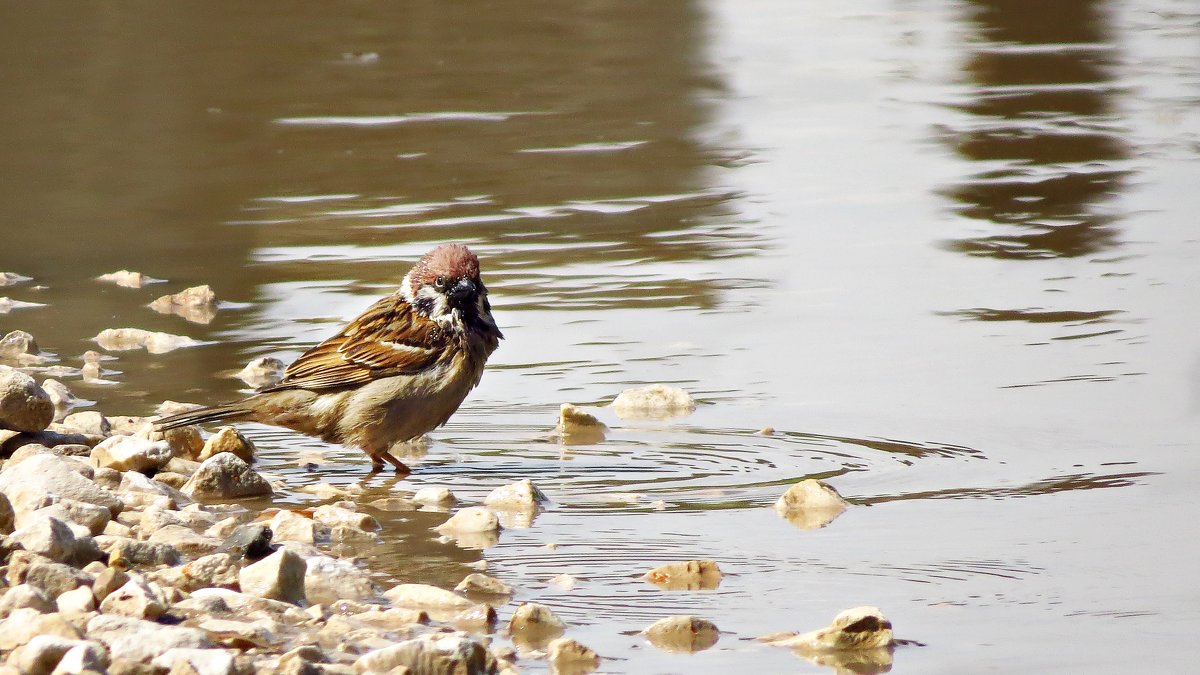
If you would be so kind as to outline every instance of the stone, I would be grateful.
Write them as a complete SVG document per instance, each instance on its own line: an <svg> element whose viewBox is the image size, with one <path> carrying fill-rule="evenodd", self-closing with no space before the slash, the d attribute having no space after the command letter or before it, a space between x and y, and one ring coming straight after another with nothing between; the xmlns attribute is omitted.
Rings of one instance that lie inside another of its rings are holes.
<svg viewBox="0 0 1200 675"><path fill-rule="evenodd" d="M79 403L79 399L72 393L68 387L57 379L47 378L41 384L42 389L47 392L56 410L64 411L73 407Z"/></svg>
<svg viewBox="0 0 1200 675"><path fill-rule="evenodd" d="M535 510L544 506L550 502L547 496L528 479L523 479L514 483L499 487L491 491L483 501L486 506L503 509L526 510Z"/></svg>
<svg viewBox="0 0 1200 675"><path fill-rule="evenodd" d="M178 293L159 297L148 306L155 311L164 314L176 314L193 323L208 324L215 318L217 307L215 294L207 284L188 288Z"/></svg>
<svg viewBox="0 0 1200 675"><path fill-rule="evenodd" d="M62 657L50 675L81 675L85 673L93 674L106 672L110 663L107 651L100 643L93 641L84 641L75 643Z"/></svg>
<svg viewBox="0 0 1200 675"><path fill-rule="evenodd" d="M0 494L0 534L9 534L13 532L15 524L16 518L14 510L6 495Z"/></svg>
<svg viewBox="0 0 1200 675"><path fill-rule="evenodd" d="M218 600L226 605L231 613L244 616L253 613L262 612L274 619L289 625L297 625L311 622L311 617L293 603L261 597L245 592L239 592L222 588L202 588L192 592L190 598L173 606L173 610L186 610L190 605L206 608L213 602ZM209 609L204 610L210 614ZM193 603L188 605L183 603Z"/></svg>
<svg viewBox="0 0 1200 675"><path fill-rule="evenodd" d="M618 417L625 419L664 419L687 415L695 410L696 404L690 395L682 389L663 384L654 384L643 387L627 389L621 392L610 405Z"/></svg>
<svg viewBox="0 0 1200 675"><path fill-rule="evenodd" d="M255 446L242 433L232 426L223 426L205 442L199 454L198 458L201 462L223 452L232 453L247 463L253 463L255 459Z"/></svg>
<svg viewBox="0 0 1200 675"><path fill-rule="evenodd" d="M565 623L554 614L549 608L542 604L529 602L521 604L514 612L508 625L509 634L513 641L534 649L542 648L552 640L562 635L566 627Z"/></svg>
<svg viewBox="0 0 1200 675"><path fill-rule="evenodd" d="M33 279L30 277L11 272L0 272L0 287L19 284L28 281Z"/></svg>
<svg viewBox="0 0 1200 675"><path fill-rule="evenodd" d="M192 498L204 500L216 500L260 496L273 496L273 491L269 483L243 460L232 453L222 452L204 461L198 470L184 486L182 492Z"/></svg>
<svg viewBox="0 0 1200 675"><path fill-rule="evenodd" d="M188 475L193 474L199 465L190 463L190 460L198 459L205 446L205 441L202 436L200 428L196 425L188 425L159 432L171 448L173 459L163 468ZM189 460L189 464L179 464L184 459Z"/></svg>
<svg viewBox="0 0 1200 675"><path fill-rule="evenodd" d="M96 577L91 587L94 597L99 601L103 601L110 594L126 584L129 580L129 574L119 568L107 567L104 571L100 572Z"/></svg>
<svg viewBox="0 0 1200 675"><path fill-rule="evenodd" d="M460 510L447 520L436 528L438 532L445 534L465 533L497 532L501 527L495 514L488 510L481 507L468 507Z"/></svg>
<svg viewBox="0 0 1200 675"><path fill-rule="evenodd" d="M105 416L97 411L84 411L68 415L63 419L62 424L78 433L89 435L107 436L111 434L111 425Z"/></svg>
<svg viewBox="0 0 1200 675"><path fill-rule="evenodd" d="M103 330L92 339L104 349L108 351L125 351L144 348L151 354L157 354L166 353L181 348L195 346L203 343L189 337L161 332L153 332L142 329L125 327L127 328L112 328Z"/></svg>
<svg viewBox="0 0 1200 675"><path fill-rule="evenodd" d="M278 541L291 541L309 544L313 544L322 536L328 536L328 528L321 526L311 518L299 513L288 510L279 510L269 522L269 527L274 533L274 539Z"/></svg>
<svg viewBox="0 0 1200 675"><path fill-rule="evenodd" d="M566 573L562 573L548 580L547 585L557 588L562 591L570 591L574 589L577 584L578 579L573 575Z"/></svg>
<svg viewBox="0 0 1200 675"><path fill-rule="evenodd" d="M272 647L280 641L272 628L277 628L278 624L268 619L260 619L252 622L247 621L213 618L202 618L196 626L205 631L214 642L228 647L247 648L259 647L266 648Z"/></svg>
<svg viewBox="0 0 1200 675"><path fill-rule="evenodd" d="M236 527L221 544L218 550L229 554L237 559L259 560L271 554L273 548L271 544L273 533L269 527L260 523L252 523Z"/></svg>
<svg viewBox="0 0 1200 675"><path fill-rule="evenodd" d="M565 403L560 406L559 418L555 430L555 434L561 443L573 445L586 445L599 443L603 441L607 432L607 427L594 416L573 405Z"/></svg>
<svg viewBox="0 0 1200 675"><path fill-rule="evenodd" d="M63 521L86 527L92 535L101 534L112 518L111 511L104 507L93 504L72 499L63 498L50 505L36 510L23 512L16 520L17 527L22 526L41 516L50 516ZM0 506L0 514L4 510Z"/></svg>
<svg viewBox="0 0 1200 675"><path fill-rule="evenodd" d="M333 505L323 505L316 508L313 513L314 520L330 527L346 526L365 531L377 531L381 529L381 525L374 517L343 506Z"/></svg>
<svg viewBox="0 0 1200 675"><path fill-rule="evenodd" d="M105 645L114 660L119 658L142 663L148 663L157 656L175 648L205 649L213 646L206 633L196 628L164 625L149 621L126 617L101 614L91 619L87 625L88 637Z"/></svg>
<svg viewBox="0 0 1200 675"><path fill-rule="evenodd" d="M806 479L790 487L775 503L775 509L778 514L800 529L807 530L817 529L826 526L840 515L848 508L849 504L836 490L824 482L816 479Z"/></svg>
<svg viewBox="0 0 1200 675"><path fill-rule="evenodd" d="M118 615L140 619L155 620L165 612L168 605L161 592L139 575L130 574L126 584L108 594L100 604L100 611L107 615Z"/></svg>
<svg viewBox="0 0 1200 675"><path fill-rule="evenodd" d="M283 378L287 366L280 360L273 357L260 357L250 361L236 376L248 385L256 389L275 384Z"/></svg>
<svg viewBox="0 0 1200 675"><path fill-rule="evenodd" d="M10 651L28 643L38 636L54 636L74 640L82 639L82 635L79 630L58 613L40 613L32 608L20 608L12 611L9 616L0 623L0 651Z"/></svg>
<svg viewBox="0 0 1200 675"><path fill-rule="evenodd" d="M0 599L0 618L4 618L10 615L13 611L23 608L30 608L40 613L50 613L56 611L56 605L41 588L27 583L23 583L8 588Z"/></svg>
<svg viewBox="0 0 1200 675"><path fill-rule="evenodd" d="M445 610L449 609L460 611L469 608L474 604L468 599L453 592L430 585L422 584L400 584L384 592L383 596L394 605L400 607L428 610Z"/></svg>
<svg viewBox="0 0 1200 675"><path fill-rule="evenodd" d="M165 282L165 280L153 278L140 272L122 269L112 273L103 274L95 278L99 281L116 284L116 285L128 288L140 288L146 285Z"/></svg>
<svg viewBox="0 0 1200 675"><path fill-rule="evenodd" d="M151 543L159 543L171 546L180 552L184 557L193 558L202 556L215 552L219 545L219 541L206 537L183 525L167 525L151 534L147 541Z"/></svg>
<svg viewBox="0 0 1200 675"><path fill-rule="evenodd" d="M115 494L85 478L76 467L78 463L65 458L49 454L41 454L27 459L14 466L5 466L0 472L0 493L7 497L15 510L21 511L34 504L33 508L40 508L48 495L77 500L108 508L114 516L122 510L123 504Z"/></svg>
<svg viewBox="0 0 1200 675"><path fill-rule="evenodd" d="M93 582L93 576L69 565L52 561L42 556L23 550L10 553L7 578L10 585L27 584L40 588L50 599L80 586L90 586Z"/></svg>
<svg viewBox="0 0 1200 675"><path fill-rule="evenodd" d="M434 634L408 640L363 654L354 664L354 670L359 673L411 673L415 675L490 675L496 673L495 659L484 644L464 634Z"/></svg>
<svg viewBox="0 0 1200 675"><path fill-rule="evenodd" d="M0 365L0 428L24 432L37 432L46 429L53 420L54 414L54 405L49 394L28 375L10 366Z"/></svg>
<svg viewBox="0 0 1200 675"><path fill-rule="evenodd" d="M473 573L468 575L455 587L455 591L471 594L498 596L511 596L514 592L510 585L494 577L480 573Z"/></svg>
<svg viewBox="0 0 1200 675"><path fill-rule="evenodd" d="M673 653L693 653L707 649L715 645L719 638L719 630L711 621L690 615L675 615L658 620L641 632L652 645L661 650Z"/></svg>
<svg viewBox="0 0 1200 675"><path fill-rule="evenodd" d="M168 463L172 457L170 446L166 441L151 441L142 437L117 435L106 439L92 449L90 459L92 466L110 468L124 472L132 471L139 472L156 472Z"/></svg>
<svg viewBox="0 0 1200 675"><path fill-rule="evenodd" d="M240 569L235 559L229 553L219 552L204 556L180 567L181 575L178 586L181 590L189 592L200 588L219 587L234 589L238 587Z"/></svg>
<svg viewBox="0 0 1200 675"><path fill-rule="evenodd" d="M14 358L20 360L19 357L39 354L41 350L32 335L25 331L13 330L0 339L0 358Z"/></svg>
<svg viewBox="0 0 1200 675"><path fill-rule="evenodd" d="M282 549L261 560L243 568L238 576L242 592L264 598L273 599L300 605L305 601L305 576L307 569L305 561L298 555L290 550Z"/></svg>
<svg viewBox="0 0 1200 675"><path fill-rule="evenodd" d="M421 505L441 508L446 508L456 503L457 499L449 489L442 487L426 487L418 490L411 500Z"/></svg>
<svg viewBox="0 0 1200 675"><path fill-rule="evenodd" d="M365 600L376 596L376 590L367 572L349 561L322 555L309 558L306 562L306 573L304 579L305 594L309 602L316 603L330 604L340 600Z"/></svg>
<svg viewBox="0 0 1200 675"><path fill-rule="evenodd" d="M49 635L41 635L34 638L13 652L9 660L10 664L15 664L20 673L27 675L49 675L72 648L92 649L94 659L98 665L104 662L94 655L96 651L102 653L99 644Z"/></svg>
<svg viewBox="0 0 1200 675"><path fill-rule="evenodd" d="M163 565L173 566L182 563L183 557L177 549L167 544L144 541L108 535L101 535L96 539L102 549L108 554L108 566L124 569L135 567L155 567Z"/></svg>
<svg viewBox="0 0 1200 675"><path fill-rule="evenodd" d="M830 626L805 633L777 633L761 636L758 640L772 645L790 648L806 653L890 649L894 644L891 623L877 607L863 606L845 610L837 615Z"/></svg>
<svg viewBox="0 0 1200 675"><path fill-rule="evenodd" d="M86 586L81 586L61 594L56 599L55 603L57 611L65 615L76 614L82 614L94 611L97 606L92 590Z"/></svg>
<svg viewBox="0 0 1200 675"><path fill-rule="evenodd" d="M579 675L592 672L599 667L600 659L595 651L571 638L560 637L549 642L546 650L552 669L556 673Z"/></svg>
<svg viewBox="0 0 1200 675"><path fill-rule="evenodd" d="M664 590L712 590L717 588L720 584L722 576L719 567L715 561L706 559L685 561L670 563L660 566L646 573L642 578Z"/></svg>
<svg viewBox="0 0 1200 675"><path fill-rule="evenodd" d="M102 557L102 553L86 528L69 524L53 516L42 513L30 516L27 523L11 535L25 550L45 557L53 561L58 562L82 565ZM78 532L73 527L81 527Z"/></svg>
<svg viewBox="0 0 1200 675"><path fill-rule="evenodd" d="M414 500L401 497L388 497L374 500L366 504L369 507L380 511L391 512L412 511L417 509L418 505Z"/></svg>

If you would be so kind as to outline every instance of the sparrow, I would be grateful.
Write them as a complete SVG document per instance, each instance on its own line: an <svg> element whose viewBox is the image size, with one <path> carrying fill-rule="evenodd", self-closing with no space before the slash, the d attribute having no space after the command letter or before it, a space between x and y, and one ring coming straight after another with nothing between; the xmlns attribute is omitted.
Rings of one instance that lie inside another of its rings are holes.
<svg viewBox="0 0 1200 675"><path fill-rule="evenodd" d="M388 462L401 474L411 470L388 452L394 444L413 439L446 423L472 389L480 382L488 358L503 337L492 316L487 290L480 277L479 259L466 246L446 243L428 252L410 269L395 292L379 300L332 337L309 349L285 369L283 378L240 401L202 408L157 420L154 425L159 432L187 425L218 421L262 423L286 428L333 443L360 447L370 458L375 472Z"/></svg>

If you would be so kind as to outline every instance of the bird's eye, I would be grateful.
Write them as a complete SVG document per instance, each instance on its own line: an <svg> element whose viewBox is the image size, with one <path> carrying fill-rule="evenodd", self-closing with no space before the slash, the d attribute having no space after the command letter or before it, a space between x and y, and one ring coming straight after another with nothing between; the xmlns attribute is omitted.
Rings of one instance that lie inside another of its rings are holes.
<svg viewBox="0 0 1200 675"><path fill-rule="evenodd" d="M438 275L435 280L435 286L440 288L445 286L446 280L444 276Z"/></svg>

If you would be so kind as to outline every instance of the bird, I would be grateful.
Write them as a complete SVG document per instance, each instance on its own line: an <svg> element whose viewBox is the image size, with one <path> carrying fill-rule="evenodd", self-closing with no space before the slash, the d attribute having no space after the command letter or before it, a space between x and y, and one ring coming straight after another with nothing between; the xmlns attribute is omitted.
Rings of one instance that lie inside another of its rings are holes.
<svg viewBox="0 0 1200 675"><path fill-rule="evenodd" d="M308 350L287 367L281 380L239 401L202 408L159 419L154 423L157 431L215 421L254 422L283 427L333 443L359 447L372 461L372 474L389 462L399 474L412 471L388 451L393 445L418 437L446 423L481 379L486 361L504 338L493 317L486 287L480 277L479 258L463 244L443 244L427 252L405 275L396 291L378 300L336 334Z"/></svg>

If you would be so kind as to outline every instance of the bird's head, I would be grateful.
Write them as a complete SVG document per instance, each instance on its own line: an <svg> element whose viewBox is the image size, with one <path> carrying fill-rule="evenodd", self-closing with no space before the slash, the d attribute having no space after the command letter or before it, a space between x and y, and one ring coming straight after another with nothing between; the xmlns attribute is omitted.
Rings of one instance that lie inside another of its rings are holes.
<svg viewBox="0 0 1200 675"><path fill-rule="evenodd" d="M405 292L416 310L438 321L449 320L457 310L462 319L469 320L481 317L490 317L490 305L487 299L487 290L480 278L480 269L478 257L462 244L444 244L426 253L414 266L407 276Z"/></svg>

